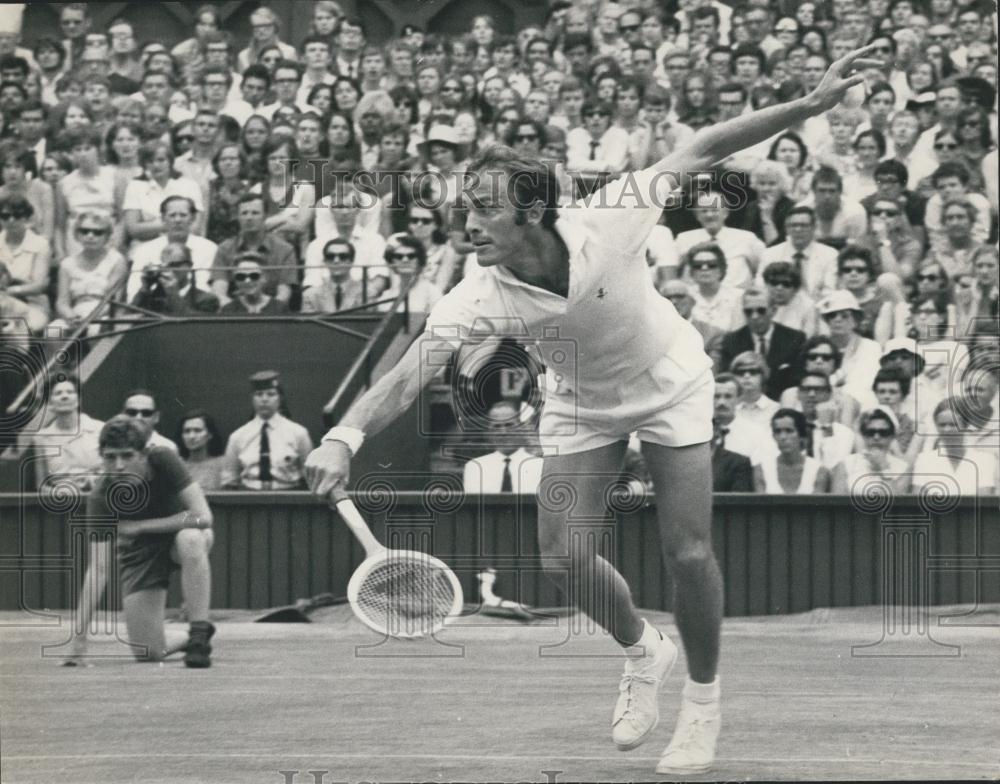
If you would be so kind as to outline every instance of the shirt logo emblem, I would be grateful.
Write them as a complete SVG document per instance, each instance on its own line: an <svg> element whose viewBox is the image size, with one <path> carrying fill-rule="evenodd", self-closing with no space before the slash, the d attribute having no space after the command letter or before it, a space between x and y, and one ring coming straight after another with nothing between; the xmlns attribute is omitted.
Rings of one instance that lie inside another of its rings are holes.
<svg viewBox="0 0 1000 784"><path fill-rule="evenodd" d="M607 293L605 288L601 287L598 291L597 295L598 299L603 299L606 295Z"/></svg>

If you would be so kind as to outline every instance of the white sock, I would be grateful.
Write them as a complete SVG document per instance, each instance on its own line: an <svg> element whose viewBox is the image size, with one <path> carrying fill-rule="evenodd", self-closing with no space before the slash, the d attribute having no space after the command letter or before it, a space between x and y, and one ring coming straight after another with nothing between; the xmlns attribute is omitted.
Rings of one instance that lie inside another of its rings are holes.
<svg viewBox="0 0 1000 784"><path fill-rule="evenodd" d="M720 680L717 675L712 683L705 684L693 681L690 676L686 677L685 684L683 688L683 697L697 703L708 703L717 702L720 698Z"/></svg>
<svg viewBox="0 0 1000 784"><path fill-rule="evenodd" d="M643 631L639 640L634 645L623 647L624 656L632 660L642 659L647 656L654 656L663 639L661 634L643 618Z"/></svg>

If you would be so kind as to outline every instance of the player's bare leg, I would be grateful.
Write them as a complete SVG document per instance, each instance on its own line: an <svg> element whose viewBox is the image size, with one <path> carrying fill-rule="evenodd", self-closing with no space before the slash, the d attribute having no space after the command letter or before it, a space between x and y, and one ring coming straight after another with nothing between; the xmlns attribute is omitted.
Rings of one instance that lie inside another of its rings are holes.
<svg viewBox="0 0 1000 784"><path fill-rule="evenodd" d="M164 611L167 591L163 588L151 588L127 594L123 600L123 606L129 642L137 659L141 661L161 661L167 654L167 645L164 628L165 624Z"/></svg>
<svg viewBox="0 0 1000 784"><path fill-rule="evenodd" d="M642 452L654 483L664 559L674 581L674 603L675 619L687 654L689 673L684 689L682 706L675 733L657 768L658 772L672 774L700 772L708 769L714 760L716 741L721 724L717 671L723 599L721 574L712 549L711 530L712 514L711 455L708 443L684 447L667 447L643 442Z"/></svg>
<svg viewBox="0 0 1000 784"><path fill-rule="evenodd" d="M185 653L185 664L190 667L202 668L210 666L211 645L210 640L215 631L214 627L208 620L211 585L210 568L208 555L214 539L211 530L183 529L176 534L170 556L180 565L182 590L190 621L190 638L184 647Z"/></svg>
<svg viewBox="0 0 1000 784"><path fill-rule="evenodd" d="M616 639L623 648L627 659L612 720L612 739L621 751L635 748L647 739L659 721L657 692L676 660L676 646L637 615L628 585L612 564L586 548L575 546L569 534L574 520L595 521L610 518L606 503L608 489L619 477L627 443L623 442L565 456L546 456L538 493L539 544L545 570L557 581L568 577L570 595L580 609ZM568 514L561 499L575 499Z"/></svg>

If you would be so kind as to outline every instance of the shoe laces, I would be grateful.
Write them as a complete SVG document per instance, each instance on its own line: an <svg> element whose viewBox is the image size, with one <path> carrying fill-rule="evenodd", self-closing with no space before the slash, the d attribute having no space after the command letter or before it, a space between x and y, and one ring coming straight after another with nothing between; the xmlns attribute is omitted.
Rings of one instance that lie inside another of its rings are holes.
<svg viewBox="0 0 1000 784"><path fill-rule="evenodd" d="M636 682L655 685L658 679L652 675L645 674L641 672L630 672L626 671L622 676L619 687L620 692L626 695L626 705L621 718L629 718L635 714L634 704L636 695L633 687Z"/></svg>

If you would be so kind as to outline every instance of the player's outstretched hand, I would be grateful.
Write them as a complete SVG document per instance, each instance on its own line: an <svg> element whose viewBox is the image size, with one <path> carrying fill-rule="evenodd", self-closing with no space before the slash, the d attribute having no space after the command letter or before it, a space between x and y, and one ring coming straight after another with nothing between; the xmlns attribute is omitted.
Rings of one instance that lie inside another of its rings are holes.
<svg viewBox="0 0 1000 784"><path fill-rule="evenodd" d="M812 96L816 101L821 112L832 108L842 101L848 90L864 81L863 71L868 68L880 68L885 64L880 60L869 57L876 47L876 44L871 44L848 54L832 63L821 81L813 91Z"/></svg>
<svg viewBox="0 0 1000 784"><path fill-rule="evenodd" d="M317 496L326 500L338 500L345 495L350 473L351 454L347 445L340 441L331 440L323 442L309 454L305 462L304 471L309 488Z"/></svg>

